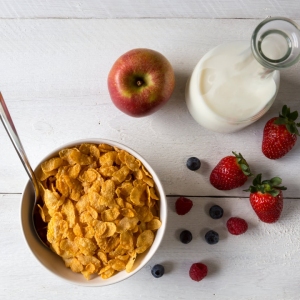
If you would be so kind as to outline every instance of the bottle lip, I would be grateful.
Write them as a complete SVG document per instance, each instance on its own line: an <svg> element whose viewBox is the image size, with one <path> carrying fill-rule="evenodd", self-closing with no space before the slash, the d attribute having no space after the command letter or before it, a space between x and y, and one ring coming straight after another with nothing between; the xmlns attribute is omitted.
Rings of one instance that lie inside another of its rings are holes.
<svg viewBox="0 0 300 300"><path fill-rule="evenodd" d="M258 62L263 66L269 69L278 70L284 69L290 67L296 63L300 60L300 52L291 60L286 60L289 56L292 51L290 48L289 52L280 59L277 60L269 59L265 56L263 54L258 47L258 39L257 41L259 31L267 24L273 21L284 21L288 23L293 27L300 33L300 29L299 25L292 20L288 18L284 17L269 17L262 21L255 29L252 35L251 40L251 48L253 55ZM272 32L275 33L279 33L279 30L273 29Z"/></svg>

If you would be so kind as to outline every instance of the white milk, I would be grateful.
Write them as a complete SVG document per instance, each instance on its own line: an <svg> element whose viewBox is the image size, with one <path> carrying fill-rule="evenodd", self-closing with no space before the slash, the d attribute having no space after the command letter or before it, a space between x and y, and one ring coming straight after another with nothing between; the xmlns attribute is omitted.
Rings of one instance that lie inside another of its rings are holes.
<svg viewBox="0 0 300 300"><path fill-rule="evenodd" d="M288 51L288 46L286 38L284 36L277 34L268 34L262 41L261 45L261 49L263 53L266 57L270 59L275 60L282 58Z"/></svg>
<svg viewBox="0 0 300 300"><path fill-rule="evenodd" d="M228 133L239 130L255 121L265 113L271 106L276 96L279 85L279 71L272 71L265 68L259 64L253 56L250 47L249 42L236 42L228 44L221 45L208 52L199 62L196 66L186 86L186 100L187 106L192 116L198 123L207 128L215 131ZM262 49L266 55L273 59L279 58L285 55L286 51L283 47L274 48L273 39L265 40Z"/></svg>

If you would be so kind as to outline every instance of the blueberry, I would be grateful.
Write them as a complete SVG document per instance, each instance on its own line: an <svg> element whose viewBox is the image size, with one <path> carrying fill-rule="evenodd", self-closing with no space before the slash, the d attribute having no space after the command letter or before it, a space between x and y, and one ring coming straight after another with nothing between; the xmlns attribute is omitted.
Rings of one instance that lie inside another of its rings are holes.
<svg viewBox="0 0 300 300"><path fill-rule="evenodd" d="M163 276L164 274L164 266L160 265L161 264L156 264L151 270L152 275L156 278L159 278Z"/></svg>
<svg viewBox="0 0 300 300"><path fill-rule="evenodd" d="M223 215L223 210L220 206L216 205L214 205L210 208L209 212L209 216L210 214L211 218L216 219L220 219Z"/></svg>
<svg viewBox="0 0 300 300"><path fill-rule="evenodd" d="M201 164L200 160L198 158L194 157L190 157L187 161L186 165L188 169L192 170L193 171L198 170L200 168Z"/></svg>
<svg viewBox="0 0 300 300"><path fill-rule="evenodd" d="M219 239L219 234L216 232L212 230L208 231L205 235L205 239L207 242L207 243L212 245L218 243Z"/></svg>
<svg viewBox="0 0 300 300"><path fill-rule="evenodd" d="M191 232L187 230L183 230L180 234L180 241L185 244L187 244L191 242L192 240L192 236Z"/></svg>

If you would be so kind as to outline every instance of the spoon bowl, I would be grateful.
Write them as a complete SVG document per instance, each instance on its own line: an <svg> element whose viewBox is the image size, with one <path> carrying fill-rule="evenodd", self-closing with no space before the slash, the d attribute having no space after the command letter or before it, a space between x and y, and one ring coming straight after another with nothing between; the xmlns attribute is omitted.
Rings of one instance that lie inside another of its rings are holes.
<svg viewBox="0 0 300 300"><path fill-rule="evenodd" d="M34 172L31 167L24 149L13 122L7 107L1 92L0 93L0 118L2 122L21 161L26 171L33 186L34 190L34 194L31 198L33 203L31 217L34 230L41 243L48 247L49 247L46 236L46 225L43 221L39 213L37 204L43 203L42 202L41 196L39 188L39 184Z"/></svg>

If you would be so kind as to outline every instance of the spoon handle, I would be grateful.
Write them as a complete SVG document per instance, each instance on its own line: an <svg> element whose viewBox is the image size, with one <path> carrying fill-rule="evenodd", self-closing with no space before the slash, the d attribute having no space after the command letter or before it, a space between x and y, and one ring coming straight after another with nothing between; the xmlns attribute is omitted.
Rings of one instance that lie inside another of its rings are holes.
<svg viewBox="0 0 300 300"><path fill-rule="evenodd" d="M38 192L38 184L34 173L30 165L20 139L18 135L15 127L7 107L2 95L1 91L0 94L0 117L3 124L9 136L14 147L17 152L22 163L28 175L34 186L35 190L35 192Z"/></svg>

